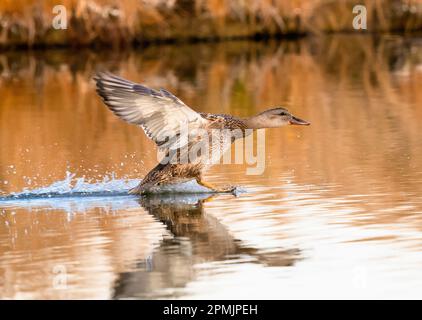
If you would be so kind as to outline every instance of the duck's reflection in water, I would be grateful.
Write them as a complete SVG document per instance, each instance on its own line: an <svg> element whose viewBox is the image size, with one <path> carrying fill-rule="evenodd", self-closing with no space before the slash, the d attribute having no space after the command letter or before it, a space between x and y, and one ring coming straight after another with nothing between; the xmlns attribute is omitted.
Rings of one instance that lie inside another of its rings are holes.
<svg viewBox="0 0 422 320"><path fill-rule="evenodd" d="M173 297L178 295L178 288L182 288L195 278L198 272L198 264L204 264L219 261L224 261L236 263L260 263L269 266L292 266L300 257L300 249L287 249L268 252L264 252L256 248L247 246L233 236L224 225L211 215L206 214L203 209L204 203L211 200L212 196L206 195L155 195L139 197L139 204L148 212L163 223L174 237L165 238L153 252L151 256L138 262L136 271L132 272L120 273L116 281L114 291L114 298L122 298L139 297L143 298L160 297Z"/></svg>

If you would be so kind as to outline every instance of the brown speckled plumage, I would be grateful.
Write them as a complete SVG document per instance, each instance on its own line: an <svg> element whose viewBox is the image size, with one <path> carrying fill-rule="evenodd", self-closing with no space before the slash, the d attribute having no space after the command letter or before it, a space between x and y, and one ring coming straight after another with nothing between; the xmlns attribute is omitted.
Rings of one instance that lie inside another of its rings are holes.
<svg viewBox="0 0 422 320"><path fill-rule="evenodd" d="M215 149L219 147L221 156L234 140L245 136L247 129L254 129L272 127L279 127L285 124L294 124L309 125L306 121L293 117L286 109L276 108L268 110L250 118L242 119L229 115L223 114L197 113L165 89L155 90L110 74L101 73L94 77L97 87L97 92L111 111L127 122L138 125L143 129L148 137L154 141L167 157L171 155L180 159L187 154L186 150L199 143L209 143L209 156ZM158 186L183 182L194 179L200 184L216 191L231 191L232 188L217 190L202 180L202 174L210 164L213 164L216 159L211 158L211 163L204 160L209 158L199 152L192 160L189 153L188 161L183 163L177 162L159 163L147 174L139 185L129 192L133 194L147 193L153 188ZM182 128L188 128L188 139L182 139ZM206 132L209 140L204 139L199 133L202 129ZM229 129L232 133L228 134L214 129ZM172 150L177 150L176 155L172 155Z"/></svg>
<svg viewBox="0 0 422 320"><path fill-rule="evenodd" d="M197 163L177 164L162 164L160 163L153 168L143 179L139 186L131 190L131 193L137 194L144 193L153 187L168 184L172 184L184 182L194 179L196 179L198 183L204 185L202 176L208 166L201 162ZM229 130L240 129L243 131L247 128L243 120L230 115L222 114L198 113L209 122L205 128L207 131L210 138L212 135L211 130L214 129L231 129ZM224 149L223 142L217 147ZM213 152L212 147L213 146L210 142L211 149L210 147L209 153ZM211 186L205 184L206 188Z"/></svg>
<svg viewBox="0 0 422 320"><path fill-rule="evenodd" d="M199 112L200 116L202 117L210 122L209 127L219 129L229 129L233 130L236 129L240 129L244 130L248 128L245 122L241 119L230 115L224 114L215 114Z"/></svg>

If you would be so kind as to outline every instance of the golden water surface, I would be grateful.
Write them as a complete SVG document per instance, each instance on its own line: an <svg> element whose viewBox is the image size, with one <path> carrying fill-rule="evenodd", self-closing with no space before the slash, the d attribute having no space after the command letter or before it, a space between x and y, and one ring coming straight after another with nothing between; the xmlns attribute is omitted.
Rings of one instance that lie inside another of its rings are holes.
<svg viewBox="0 0 422 320"><path fill-rule="evenodd" d="M284 42L228 42L208 44L153 46L126 51L113 49L68 51L64 50L0 53L0 284L0 299L125 298L422 298L422 39L396 37L336 36ZM106 181L121 183L127 179L140 179L156 162L156 148L140 129L117 119L97 97L92 77L99 70L107 70L135 81L170 90L195 110L249 116L275 106L284 106L296 115L311 122L310 127L287 127L266 130L265 171L262 175L245 175L247 165L217 165L206 174L207 180L216 185L236 184L247 191L238 195L137 197L131 196L34 198L16 203L1 200L10 194L41 187L51 187L73 174L72 187L82 179L87 183L107 186Z"/></svg>

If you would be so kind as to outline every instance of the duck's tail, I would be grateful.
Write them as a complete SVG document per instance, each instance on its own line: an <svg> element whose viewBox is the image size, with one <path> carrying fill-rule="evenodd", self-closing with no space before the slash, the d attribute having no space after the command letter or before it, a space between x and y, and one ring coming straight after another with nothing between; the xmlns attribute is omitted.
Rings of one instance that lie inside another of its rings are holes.
<svg viewBox="0 0 422 320"><path fill-rule="evenodd" d="M152 170L147 173L138 186L129 190L128 193L131 194L142 194L147 193L150 188L160 183L163 179L166 174L162 173L166 170L164 169L168 166L166 164L158 163Z"/></svg>
<svg viewBox="0 0 422 320"><path fill-rule="evenodd" d="M142 183L139 184L139 185L129 190L128 193L130 195L138 195L143 193Z"/></svg>

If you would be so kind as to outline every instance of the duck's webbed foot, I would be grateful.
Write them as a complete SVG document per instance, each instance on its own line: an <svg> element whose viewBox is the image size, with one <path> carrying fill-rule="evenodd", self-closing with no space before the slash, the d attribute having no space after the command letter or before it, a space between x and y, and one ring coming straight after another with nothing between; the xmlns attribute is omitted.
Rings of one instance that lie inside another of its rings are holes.
<svg viewBox="0 0 422 320"><path fill-rule="evenodd" d="M225 193L234 193L236 191L237 187L238 186L234 186L230 185L222 188L217 189L218 192Z"/></svg>
<svg viewBox="0 0 422 320"><path fill-rule="evenodd" d="M196 179L197 183L202 186L206 188L210 189L214 192L219 193L234 193L237 187L235 186L229 186L221 188L216 187L213 185L209 183L205 182L200 179Z"/></svg>

